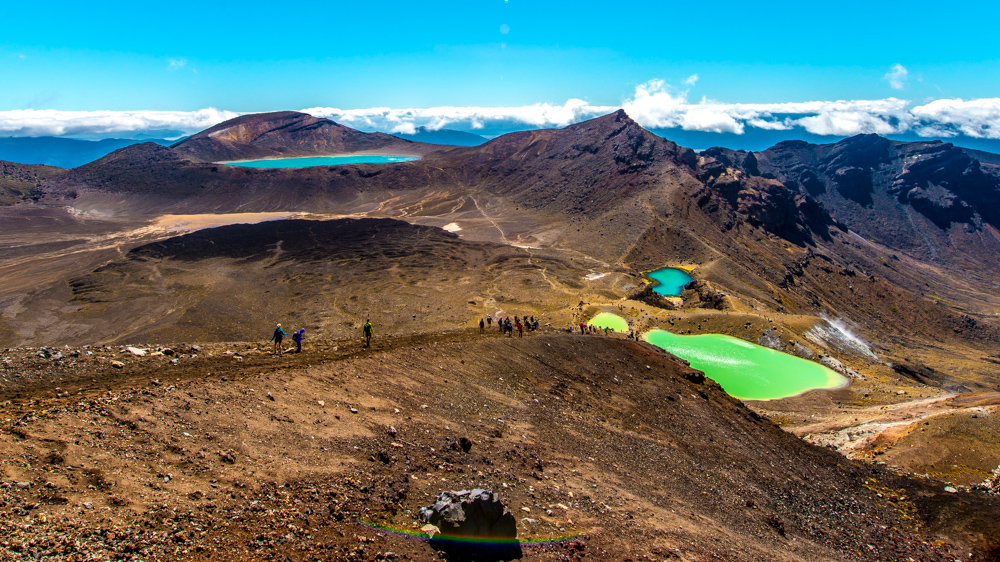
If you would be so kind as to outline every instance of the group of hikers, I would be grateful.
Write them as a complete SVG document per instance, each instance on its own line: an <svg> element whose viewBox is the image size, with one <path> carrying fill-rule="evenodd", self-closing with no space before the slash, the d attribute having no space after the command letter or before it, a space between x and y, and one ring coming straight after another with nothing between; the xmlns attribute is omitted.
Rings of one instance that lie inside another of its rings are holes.
<svg viewBox="0 0 1000 562"><path fill-rule="evenodd" d="M288 334L283 329L279 322L275 329L272 337L269 341L274 342L273 352L279 356L283 354L284 350L282 344L284 337ZM292 334L292 338L296 345L295 353L302 353L302 343L305 338L305 328L301 328ZM373 329L370 319L367 319L362 329L363 335L365 342L365 347L370 347Z"/></svg>
<svg viewBox="0 0 1000 562"><path fill-rule="evenodd" d="M609 335L609 333L616 333L616 329L606 326L602 328L601 327L580 322L579 325L580 333L584 335L591 334L599 334L603 330L605 336ZM627 339L639 341L639 333L631 328L625 338ZM570 331L568 327L566 331Z"/></svg>
<svg viewBox="0 0 1000 562"><path fill-rule="evenodd" d="M520 317L515 315L513 322L509 317L498 318L496 322L500 333L509 337L513 337L514 330L518 331L518 336L522 337L525 330L532 331L537 330L539 326L539 321L533 317ZM484 334L486 329L492 327L494 321L491 315L487 315L485 319L480 318L479 323L480 333Z"/></svg>
<svg viewBox="0 0 1000 562"><path fill-rule="evenodd" d="M512 338L516 329L519 338L523 336L525 330L532 331L539 329L539 321L533 316L520 317L515 314L513 322L509 317L499 318L495 321L501 334ZM284 351L282 344L286 333L279 322L270 341L274 343L273 352L280 356ZM373 334L373 327L369 318L362 327L362 333L366 347L370 347ZM295 353L300 353L302 349L302 343L305 338L305 328L301 328L292 334L292 338L296 345ZM494 320L490 314L479 320L480 333L484 335L487 328L493 329ZM579 327L582 334L599 334L602 328L580 322ZM639 340L638 332L630 330L626 338L630 339ZM615 330L605 326L602 331L607 335Z"/></svg>

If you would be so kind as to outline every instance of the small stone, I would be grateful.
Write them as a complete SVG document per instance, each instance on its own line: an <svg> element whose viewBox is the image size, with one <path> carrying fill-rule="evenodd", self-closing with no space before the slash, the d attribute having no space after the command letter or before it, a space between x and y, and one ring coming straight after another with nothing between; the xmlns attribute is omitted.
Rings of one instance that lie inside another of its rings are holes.
<svg viewBox="0 0 1000 562"><path fill-rule="evenodd" d="M21 481L23 482L16 482L14 486L20 489L29 489L31 486L31 482L25 481Z"/></svg>
<svg viewBox="0 0 1000 562"><path fill-rule="evenodd" d="M325 402L322 400L318 400L318 405L322 407L326 406L325 405Z"/></svg>
<svg viewBox="0 0 1000 562"><path fill-rule="evenodd" d="M353 414L357 414L358 412L358 410L357 409L352 407L349 411Z"/></svg>
<svg viewBox="0 0 1000 562"><path fill-rule="evenodd" d="M84 502L83 505L84 508L90 510L88 509L93 509L93 503L91 502Z"/></svg>
<svg viewBox="0 0 1000 562"><path fill-rule="evenodd" d="M130 353L135 356L142 357L147 354L147 350L139 348L133 347L127 347L126 350Z"/></svg>
<svg viewBox="0 0 1000 562"><path fill-rule="evenodd" d="M113 360L109 362L111 366L118 369L122 369L125 365L122 361Z"/></svg>
<svg viewBox="0 0 1000 562"><path fill-rule="evenodd" d="M271 393L269 391L266 396L271 401L275 401L275 399Z"/></svg>
<svg viewBox="0 0 1000 562"><path fill-rule="evenodd" d="M953 494L958 493L958 489L952 486L945 486L944 491L948 493L952 493Z"/></svg>

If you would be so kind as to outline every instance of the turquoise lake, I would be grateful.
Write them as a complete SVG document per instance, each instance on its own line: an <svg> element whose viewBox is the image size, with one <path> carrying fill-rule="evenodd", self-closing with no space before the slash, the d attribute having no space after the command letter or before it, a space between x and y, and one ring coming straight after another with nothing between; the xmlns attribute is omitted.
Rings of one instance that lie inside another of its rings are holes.
<svg viewBox="0 0 1000 562"><path fill-rule="evenodd" d="M368 155L344 155L342 156L323 156L251 160L225 163L230 166L260 168L293 168L370 163L394 163L420 160L419 158L402 156Z"/></svg>
<svg viewBox="0 0 1000 562"><path fill-rule="evenodd" d="M648 273L647 276L659 283L653 286L653 291L660 295L669 296L679 296L685 285L694 278L683 270L675 268L663 268Z"/></svg>

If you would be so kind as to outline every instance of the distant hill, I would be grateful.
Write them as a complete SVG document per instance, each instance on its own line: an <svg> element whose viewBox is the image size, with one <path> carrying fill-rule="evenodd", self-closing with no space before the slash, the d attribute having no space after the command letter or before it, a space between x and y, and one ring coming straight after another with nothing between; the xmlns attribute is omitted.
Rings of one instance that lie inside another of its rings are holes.
<svg viewBox="0 0 1000 562"><path fill-rule="evenodd" d="M245 115L226 121L172 145L178 155L195 162L220 162L253 159L337 154L342 153L373 153L409 156L421 156L442 147L402 139L383 133L366 133L341 125L330 120L292 111Z"/></svg>
<svg viewBox="0 0 1000 562"><path fill-rule="evenodd" d="M406 140L433 144L463 146L477 146L488 142L489 138L463 131L445 129L437 130L429 130L425 127L418 127L415 134L408 134L396 133L393 135Z"/></svg>
<svg viewBox="0 0 1000 562"><path fill-rule="evenodd" d="M62 168L74 168L93 161L121 148L142 142L152 142L166 146L171 142L160 139L144 140L122 139L105 139L93 141L56 137L0 137L0 160L28 164L54 166Z"/></svg>

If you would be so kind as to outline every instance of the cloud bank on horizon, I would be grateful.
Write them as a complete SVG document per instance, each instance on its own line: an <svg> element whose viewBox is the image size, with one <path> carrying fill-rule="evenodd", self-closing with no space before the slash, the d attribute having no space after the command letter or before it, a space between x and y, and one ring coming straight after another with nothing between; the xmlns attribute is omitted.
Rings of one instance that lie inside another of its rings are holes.
<svg viewBox="0 0 1000 562"><path fill-rule="evenodd" d="M791 131L795 129L822 136L848 136L865 133L885 135L912 134L927 138L949 138L964 136L980 139L1000 139L1000 98L962 99L940 99L919 103L892 97L884 99L745 104L716 102L705 98L695 102L688 101L688 91L674 91L661 80L653 80L636 87L635 94L620 105L637 123L648 129L673 129L742 135L750 128L773 131ZM412 135L420 126L432 131L446 128L472 130L561 127L615 111L619 106L593 105L581 99L571 99L561 105L544 103L510 107L461 107L340 109L331 107L314 107L301 110L318 117L325 117L354 128ZM196 111L93 111L25 110L0 111L0 136L125 136L152 131L180 131L191 134L237 116L235 112L208 108ZM692 75L687 82L694 83L698 75ZM902 79L897 76L886 76L889 80Z"/></svg>

